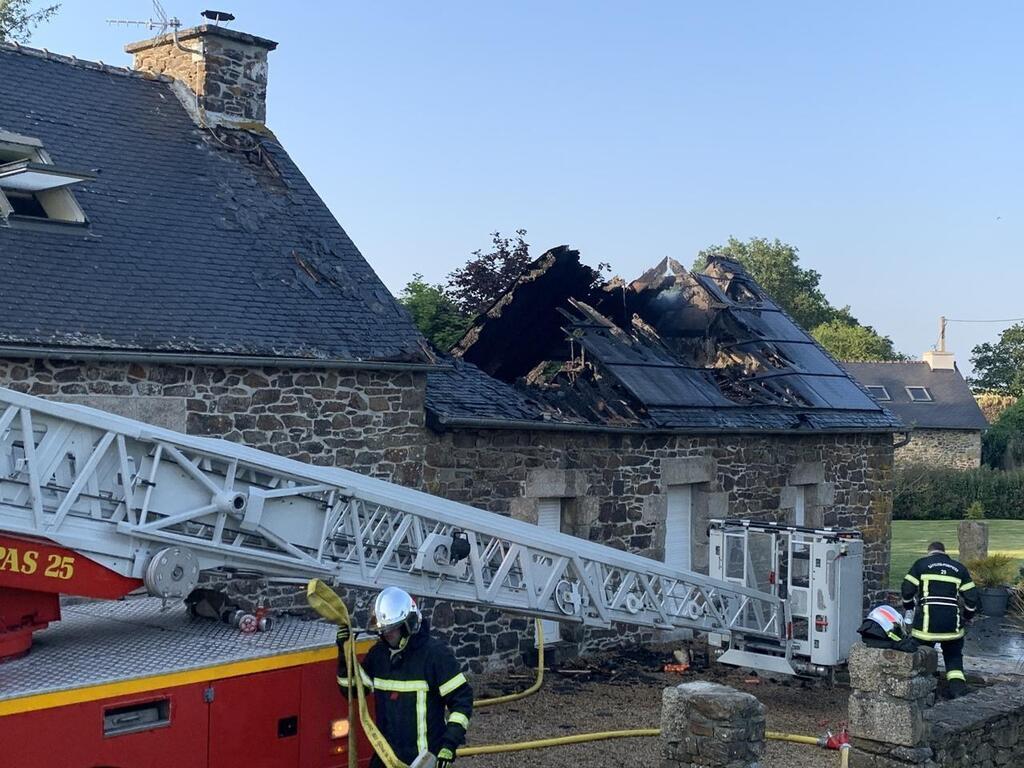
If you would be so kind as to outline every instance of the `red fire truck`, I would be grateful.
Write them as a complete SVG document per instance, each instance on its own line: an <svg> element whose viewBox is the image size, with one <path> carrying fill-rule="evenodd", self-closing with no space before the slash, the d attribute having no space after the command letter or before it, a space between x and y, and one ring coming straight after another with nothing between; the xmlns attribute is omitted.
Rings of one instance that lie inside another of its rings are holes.
<svg viewBox="0 0 1024 768"><path fill-rule="evenodd" d="M487 605L531 616L603 627L619 622L661 629L689 628L708 632L727 642L737 663L791 673L810 661L790 639L791 616L779 595L736 579L731 566L720 580L337 468L312 466L221 440L188 436L76 405L54 403L0 388L0 658L0 754L3 768L253 768L333 768L347 765L347 729L356 727L336 686L335 628L318 621L278 620L269 631L247 634L226 623L191 617L181 601L195 589L201 570L224 568L256 570L272 578L320 579L367 590L397 585L416 595ZM60 594L104 599L60 607ZM745 563L745 536L727 541Z"/></svg>

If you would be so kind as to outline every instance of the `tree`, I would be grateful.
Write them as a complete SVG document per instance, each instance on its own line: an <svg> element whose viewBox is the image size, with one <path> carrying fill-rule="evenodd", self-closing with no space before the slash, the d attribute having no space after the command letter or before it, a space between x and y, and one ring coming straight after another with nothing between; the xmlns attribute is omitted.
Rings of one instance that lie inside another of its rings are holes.
<svg viewBox="0 0 1024 768"><path fill-rule="evenodd" d="M997 343L985 343L975 346L972 351L971 362L976 375L969 380L975 392L991 392L1018 397L1024 396L1024 323L1017 323L1003 330Z"/></svg>
<svg viewBox="0 0 1024 768"><path fill-rule="evenodd" d="M746 242L730 237L726 245L711 247L700 252L694 265L694 271L702 270L709 255L721 255L737 260L768 294L802 327L809 330L812 336L836 358L848 360L898 360L906 358L894 350L892 341L869 326L863 325L853 316L849 306L838 308L830 304L820 286L821 274L814 269L800 267L798 249L777 239L753 238Z"/></svg>
<svg viewBox="0 0 1024 768"><path fill-rule="evenodd" d="M1024 466L1024 399L1005 410L999 418L984 434L982 440L982 460L984 464L995 469L1017 469Z"/></svg>
<svg viewBox="0 0 1024 768"><path fill-rule="evenodd" d="M894 349L891 339L881 335L871 327L858 324L851 324L838 319L817 325L811 332L812 337L835 357L840 360L857 361L897 360L902 358Z"/></svg>
<svg viewBox="0 0 1024 768"><path fill-rule="evenodd" d="M484 252L483 248L472 252L472 258L464 266L453 271L448 277L448 291L462 313L469 316L475 316L487 310L490 305L503 295L531 262L525 229L518 229L512 238L503 237L498 231L491 233L492 242L490 251Z"/></svg>
<svg viewBox="0 0 1024 768"><path fill-rule="evenodd" d="M34 11L30 9L34 0L0 0L0 40L11 39L20 42L27 42L35 27L53 17L60 7L60 3L42 7Z"/></svg>
<svg viewBox="0 0 1024 768"><path fill-rule="evenodd" d="M417 327L437 348L444 350L449 350L468 328L471 318L460 311L454 299L442 285L432 285L425 282L421 274L414 274L412 279L403 289L398 299L410 312Z"/></svg>

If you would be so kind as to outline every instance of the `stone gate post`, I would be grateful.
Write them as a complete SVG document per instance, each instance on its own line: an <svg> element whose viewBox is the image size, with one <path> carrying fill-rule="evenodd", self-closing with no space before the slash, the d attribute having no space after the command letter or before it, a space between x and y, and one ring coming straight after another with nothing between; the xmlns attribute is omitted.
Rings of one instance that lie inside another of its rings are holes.
<svg viewBox="0 0 1024 768"><path fill-rule="evenodd" d="M661 724L663 749L662 768L759 768L765 742L765 707L753 696L719 684L704 682L692 682L664 689Z"/></svg>

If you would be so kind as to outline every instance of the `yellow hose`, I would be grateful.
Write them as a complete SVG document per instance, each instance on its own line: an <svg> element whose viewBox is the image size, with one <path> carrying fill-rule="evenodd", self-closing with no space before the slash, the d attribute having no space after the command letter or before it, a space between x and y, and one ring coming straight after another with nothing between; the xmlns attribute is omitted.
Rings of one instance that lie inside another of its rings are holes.
<svg viewBox="0 0 1024 768"><path fill-rule="evenodd" d="M534 683L529 687L521 692L492 698L475 700L472 705L475 709L511 702L522 699L532 695L539 691L543 684L545 662L544 649L544 643L542 623L541 619L536 619L536 634L538 649L538 656L537 673Z"/></svg>
<svg viewBox="0 0 1024 768"><path fill-rule="evenodd" d="M610 739L621 738L659 736L661 729L633 729L625 730L589 733L529 741L471 747L460 749L458 753L460 757L487 754L503 753L523 750L527 750ZM765 735L767 739L784 741L815 746L824 747L823 740L815 737L768 731ZM844 756L848 750L843 750Z"/></svg>
<svg viewBox="0 0 1024 768"><path fill-rule="evenodd" d="M597 732L521 742L468 747L458 750L459 757L520 751L619 738L660 736L661 728ZM369 716L359 675L351 675L357 665L354 638L350 638L345 647L345 659L349 674L350 684L354 680L359 698L359 718L377 753L388 766L405 766L395 756ZM307 599L320 615L339 626L349 625L349 616L345 605L336 594L320 580L314 579L307 584ZM536 632L538 647L538 666L536 680L530 687L519 693L475 701L473 707L478 708L519 700L535 694L543 685L544 659L543 630L540 619L536 619ZM815 737L767 731L765 735L768 740L779 740L824 747L823 740ZM849 745L844 745L841 751L841 768L848 768ZM350 749L350 760L355 755L356 749Z"/></svg>
<svg viewBox="0 0 1024 768"><path fill-rule="evenodd" d="M635 729L629 730L599 732L513 743L500 744L461 748L457 753L459 757L487 754L491 754L536 749L571 744L619 738L660 736L660 729Z"/></svg>
<svg viewBox="0 0 1024 768"><path fill-rule="evenodd" d="M765 735L766 739L773 740L786 741L790 742L824 747L824 743L822 739L817 737L807 736L777 732L766 731Z"/></svg>

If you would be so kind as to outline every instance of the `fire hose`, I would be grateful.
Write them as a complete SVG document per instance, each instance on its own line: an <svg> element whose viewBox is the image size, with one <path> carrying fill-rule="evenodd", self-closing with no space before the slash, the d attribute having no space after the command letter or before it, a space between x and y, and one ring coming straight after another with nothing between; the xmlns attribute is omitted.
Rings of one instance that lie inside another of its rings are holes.
<svg viewBox="0 0 1024 768"><path fill-rule="evenodd" d="M369 714L364 687L361 675L352 673L359 667L354 636L350 636L343 649L348 677L349 712L352 708L352 682L356 688L360 723L365 734L386 768L410 768L399 760ZM661 728L597 732L511 743L466 747L459 750L460 757L521 751L620 738L660 736ZM307 600L317 613L327 620L340 626L350 626L350 617L344 602L330 587L318 579L311 579L307 586ZM544 657L543 652L543 631L537 619L538 667L536 680L530 687L518 693L475 701L474 707L484 707L519 700L537 692L543 684ZM840 749L841 768L848 766L849 744L832 738L815 737L768 731L765 735L767 739L784 741L827 748ZM348 768L357 768L356 728L349 729Z"/></svg>
<svg viewBox="0 0 1024 768"><path fill-rule="evenodd" d="M544 653L544 642L542 621L538 618L535 623L536 629L536 638L538 653L537 671L534 683L526 689L520 692L491 698L474 700L473 705L474 709L520 700L538 692L543 685L545 660ZM461 750L459 754L465 754L465 750Z"/></svg>

